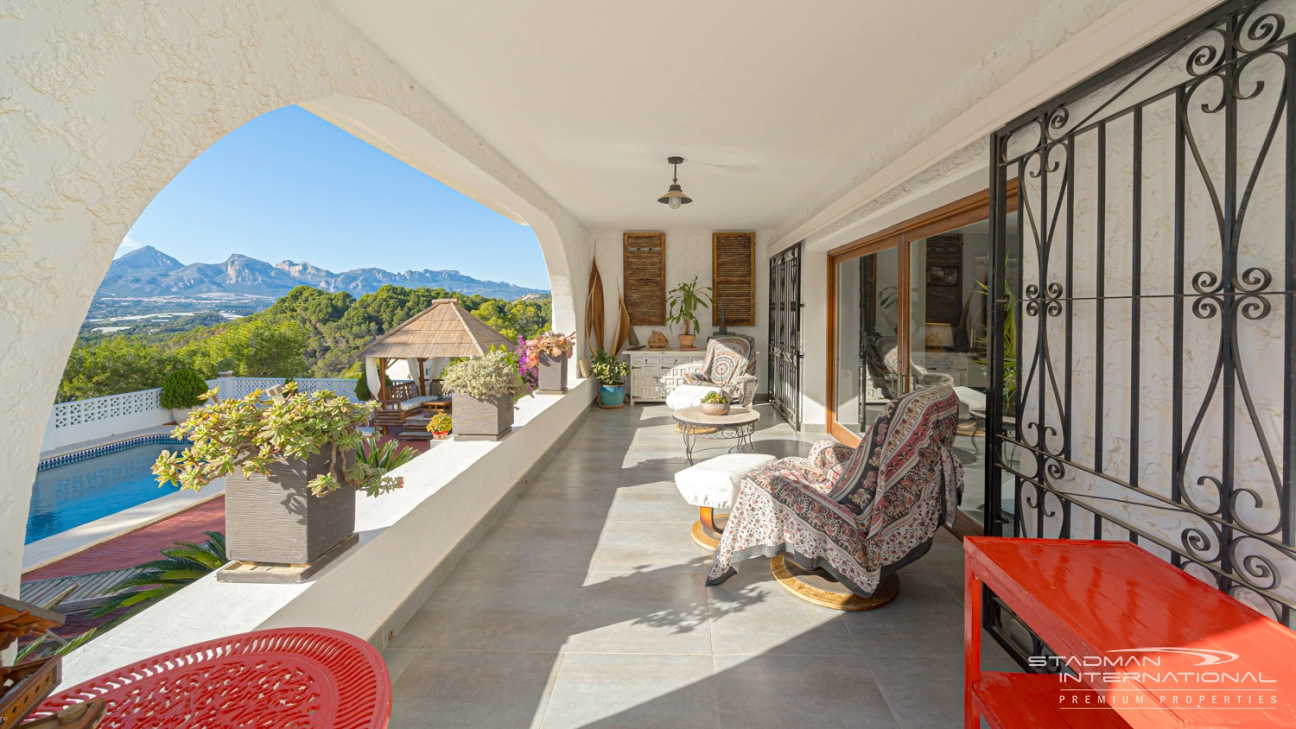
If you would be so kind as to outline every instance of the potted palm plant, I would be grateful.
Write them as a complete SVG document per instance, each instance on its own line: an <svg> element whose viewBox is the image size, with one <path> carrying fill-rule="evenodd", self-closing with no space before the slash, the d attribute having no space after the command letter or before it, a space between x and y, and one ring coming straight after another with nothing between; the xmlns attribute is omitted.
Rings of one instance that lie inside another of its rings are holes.
<svg viewBox="0 0 1296 729"><path fill-rule="evenodd" d="M710 294L712 290L709 286L699 288L696 275L690 283L682 283L670 291L668 297L669 311L667 322L673 324L683 324L685 331L679 337L681 350L695 350L696 331L700 326L695 313L704 304L710 307L714 302Z"/></svg>
<svg viewBox="0 0 1296 729"><path fill-rule="evenodd" d="M499 347L483 355L450 365L443 374L443 388L453 394L452 409L454 414L455 440L498 440L510 433L514 418L514 403L529 391L518 370L518 363L514 356Z"/></svg>
<svg viewBox="0 0 1296 729"><path fill-rule="evenodd" d="M526 341L526 365L538 370L538 382L537 391L541 394L564 394L567 389L567 371L568 361L574 349L575 334L567 335L551 331Z"/></svg>
<svg viewBox="0 0 1296 729"><path fill-rule="evenodd" d="M600 384L600 406L604 408L618 408L624 406L625 392L624 380L629 376L630 368L628 363L619 361L614 357L607 355L605 351L599 350L596 354L591 364L591 371Z"/></svg>
<svg viewBox="0 0 1296 729"><path fill-rule="evenodd" d="M373 405L352 403L349 399L327 391L300 395L294 383L267 391L258 390L241 399L225 399L193 412L172 434L193 444L180 452L163 451L151 469L159 480L197 491L218 478L226 479L226 528L228 557L241 563L277 566L273 569L226 569L217 577L225 581L301 581L355 542L355 490L376 496L401 487L403 481L354 457L363 437L357 428L368 420Z"/></svg>
<svg viewBox="0 0 1296 729"><path fill-rule="evenodd" d="M160 399L161 406L170 410L171 417L176 424L183 424L192 410L200 405L209 388L200 375L191 369L181 368L170 373L163 384Z"/></svg>

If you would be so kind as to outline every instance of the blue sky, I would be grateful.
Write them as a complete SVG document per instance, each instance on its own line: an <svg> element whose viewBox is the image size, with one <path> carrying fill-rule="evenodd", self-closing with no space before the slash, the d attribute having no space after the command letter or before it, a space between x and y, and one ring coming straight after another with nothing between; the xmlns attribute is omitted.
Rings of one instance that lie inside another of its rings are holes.
<svg viewBox="0 0 1296 729"><path fill-rule="evenodd" d="M296 106L268 113L235 130L194 160L154 199L132 227L117 256L147 244L185 263L222 261L234 252L276 263L285 259L308 262L336 272L368 266L398 271L409 269L454 269L479 279L501 280L528 287L550 288L539 244L530 228L513 222Z"/></svg>

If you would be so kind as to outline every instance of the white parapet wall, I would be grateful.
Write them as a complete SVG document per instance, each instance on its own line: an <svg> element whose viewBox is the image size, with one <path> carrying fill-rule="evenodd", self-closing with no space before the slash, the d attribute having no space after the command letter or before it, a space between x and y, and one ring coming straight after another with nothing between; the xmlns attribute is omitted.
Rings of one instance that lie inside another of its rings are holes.
<svg viewBox="0 0 1296 729"><path fill-rule="evenodd" d="M70 654L64 661L64 688L144 658L195 643L264 628L306 626L338 629L364 638L381 648L439 583L528 478L533 475L576 422L588 412L597 388L594 379L581 380L566 395L525 398L518 403L513 433L500 442L443 442L393 473L405 477L404 489L374 499L357 493L356 528L361 541L303 585L221 584L212 573Z"/></svg>

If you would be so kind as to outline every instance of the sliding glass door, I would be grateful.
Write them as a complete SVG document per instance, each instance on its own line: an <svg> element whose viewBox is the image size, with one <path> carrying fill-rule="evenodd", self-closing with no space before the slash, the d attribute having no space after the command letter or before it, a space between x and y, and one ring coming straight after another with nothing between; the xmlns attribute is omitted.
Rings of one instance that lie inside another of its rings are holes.
<svg viewBox="0 0 1296 729"><path fill-rule="evenodd" d="M985 430L990 301L988 287L991 248L988 231L988 198L983 193L830 253L830 336L832 344L829 377L829 431L840 441L855 446L891 400L914 390L944 385L952 388L961 403L955 449L964 466L965 492L961 509L978 522L985 509Z"/></svg>
<svg viewBox="0 0 1296 729"><path fill-rule="evenodd" d="M856 438L860 437L884 407L906 387L900 368L899 336L901 316L899 310L899 250L895 246L840 262L836 266L837 319L836 323L837 357L834 412L839 426Z"/></svg>

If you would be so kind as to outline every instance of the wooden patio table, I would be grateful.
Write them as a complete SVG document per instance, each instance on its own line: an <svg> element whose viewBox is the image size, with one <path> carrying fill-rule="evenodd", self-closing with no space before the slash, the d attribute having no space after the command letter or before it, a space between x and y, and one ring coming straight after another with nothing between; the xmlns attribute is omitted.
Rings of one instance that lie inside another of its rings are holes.
<svg viewBox="0 0 1296 729"><path fill-rule="evenodd" d="M970 537L965 540L965 728L979 727L981 715L992 727L1296 727L1296 633L1129 542ZM992 591L1053 650L1080 676L1066 681L1056 674L980 672L983 583Z"/></svg>

